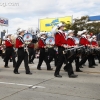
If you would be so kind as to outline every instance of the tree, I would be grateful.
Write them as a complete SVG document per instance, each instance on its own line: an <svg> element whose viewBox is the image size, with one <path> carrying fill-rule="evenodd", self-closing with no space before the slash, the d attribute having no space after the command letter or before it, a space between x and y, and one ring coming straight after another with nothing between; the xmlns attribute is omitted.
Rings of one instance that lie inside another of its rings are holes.
<svg viewBox="0 0 100 100"><path fill-rule="evenodd" d="M79 31L81 31L85 29L89 31L90 34L91 32L95 34L96 34L100 33L100 22L89 22L88 20L88 16L82 16L81 18L77 18L73 19L74 22L72 24L70 28L70 29L75 30L75 34L76 33Z"/></svg>

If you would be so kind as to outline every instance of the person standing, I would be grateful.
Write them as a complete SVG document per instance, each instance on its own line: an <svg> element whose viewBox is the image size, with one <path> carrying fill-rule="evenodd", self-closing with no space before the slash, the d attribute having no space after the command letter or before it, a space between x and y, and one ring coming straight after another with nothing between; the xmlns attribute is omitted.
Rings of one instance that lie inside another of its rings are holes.
<svg viewBox="0 0 100 100"><path fill-rule="evenodd" d="M83 30L83 34L80 39L80 43L79 44L86 47L86 49L89 48L91 49L91 44L88 38L87 37L87 30ZM88 59L89 62L89 68L96 68L92 65L91 54L87 55L84 55L83 53L81 61L79 62L78 67L82 66Z"/></svg>
<svg viewBox="0 0 100 100"><path fill-rule="evenodd" d="M60 70L65 60L65 63L66 61L68 76L71 78L75 78L78 76L76 75L75 75L72 68L71 63L67 61L67 58L64 52L65 48L67 48L67 44L66 37L64 31L64 24L60 23L57 25L58 27L57 26L58 30L55 34L55 45L57 46L58 50L58 56L56 69L54 75L56 77L57 77L61 78L62 76L60 74Z"/></svg>
<svg viewBox="0 0 100 100"><path fill-rule="evenodd" d="M67 43L69 47L73 48L77 47L74 37L74 31L70 30L69 30L67 35L68 35L67 39ZM78 65L79 63L78 59L79 61L79 56L75 55L71 56L69 59L70 64L71 62L71 67L72 65L73 60L77 60L76 63L76 72L83 72L79 69ZM67 66L67 65L66 64L66 66ZM65 69L65 68L64 67L64 69Z"/></svg>
<svg viewBox="0 0 100 100"><path fill-rule="evenodd" d="M40 51L39 60L37 67L38 70L41 70L41 66L44 59L45 62L47 67L47 70L53 70L51 67L51 66L48 59L48 53L47 49L48 49L46 46L45 42L46 38L46 33L45 32L41 32L40 35L40 37L38 43Z"/></svg>
<svg viewBox="0 0 100 100"><path fill-rule="evenodd" d="M29 64L33 64L33 61L35 57L35 52L34 48L34 44L31 40L31 42L28 46L29 58Z"/></svg>
<svg viewBox="0 0 100 100"><path fill-rule="evenodd" d="M20 28L18 31L17 29L18 33L18 37L16 39L16 48L18 49L17 52L18 57L16 65L14 71L15 74L20 74L18 71L19 68L23 60L24 60L25 70L26 70L26 74L30 74L31 76L32 72L31 74L30 69L28 65L28 54L26 49L25 48L25 43L23 39L23 36L25 32L26 31Z"/></svg>
<svg viewBox="0 0 100 100"><path fill-rule="evenodd" d="M9 62L11 55L12 57L13 63L13 67L17 66L16 65L15 57L13 55L14 52L13 45L11 38L11 34L9 32L5 37L5 47L6 45L5 56L4 60L5 64L4 66L5 68L9 68L8 65L8 60Z"/></svg>

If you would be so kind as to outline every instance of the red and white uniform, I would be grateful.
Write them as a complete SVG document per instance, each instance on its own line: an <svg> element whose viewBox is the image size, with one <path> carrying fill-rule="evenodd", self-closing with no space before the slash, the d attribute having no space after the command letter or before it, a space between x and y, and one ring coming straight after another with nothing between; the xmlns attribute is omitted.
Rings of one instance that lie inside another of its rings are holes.
<svg viewBox="0 0 100 100"><path fill-rule="evenodd" d="M74 38L70 36L68 36L67 41L68 46L76 46Z"/></svg>
<svg viewBox="0 0 100 100"><path fill-rule="evenodd" d="M11 47L12 49L13 45L12 42L8 37L5 41L6 48L7 47Z"/></svg>
<svg viewBox="0 0 100 100"><path fill-rule="evenodd" d="M86 46L90 45L90 41L86 38L86 35L82 35L82 37L80 39L80 45L82 45Z"/></svg>
<svg viewBox="0 0 100 100"><path fill-rule="evenodd" d="M96 40L92 40L91 43L92 46L94 47L98 46L98 44Z"/></svg>
<svg viewBox="0 0 100 100"><path fill-rule="evenodd" d="M41 37L38 42L39 48L44 48L46 46L45 41L45 39Z"/></svg>
<svg viewBox="0 0 100 100"><path fill-rule="evenodd" d="M24 48L22 46L24 43L23 37L19 35L16 40L16 48Z"/></svg>
<svg viewBox="0 0 100 100"><path fill-rule="evenodd" d="M60 30L58 30L58 31L55 35L55 45L58 46L62 46L66 44L67 44L66 37L64 32Z"/></svg>

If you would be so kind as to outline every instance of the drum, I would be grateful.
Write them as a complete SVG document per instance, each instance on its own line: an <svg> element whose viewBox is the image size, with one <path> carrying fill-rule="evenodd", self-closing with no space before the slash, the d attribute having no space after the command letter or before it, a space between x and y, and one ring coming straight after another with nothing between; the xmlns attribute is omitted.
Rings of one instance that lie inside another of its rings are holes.
<svg viewBox="0 0 100 100"><path fill-rule="evenodd" d="M52 37L48 37L50 38L47 38L45 42L47 47L50 48L52 48L54 46L55 42L54 38Z"/></svg>
<svg viewBox="0 0 100 100"><path fill-rule="evenodd" d="M71 48L69 49L65 49L65 53L66 53L68 57L70 57L76 54L76 49L75 48Z"/></svg>
<svg viewBox="0 0 100 100"><path fill-rule="evenodd" d="M32 34L30 33L25 33L23 37L23 38L25 42L25 44L30 44L32 40Z"/></svg>
<svg viewBox="0 0 100 100"><path fill-rule="evenodd" d="M86 53L85 52L85 47L83 46L78 46L80 47L76 48L76 54L78 55Z"/></svg>
<svg viewBox="0 0 100 100"><path fill-rule="evenodd" d="M91 52L90 48L86 48L85 51L85 55L90 55L91 53Z"/></svg>

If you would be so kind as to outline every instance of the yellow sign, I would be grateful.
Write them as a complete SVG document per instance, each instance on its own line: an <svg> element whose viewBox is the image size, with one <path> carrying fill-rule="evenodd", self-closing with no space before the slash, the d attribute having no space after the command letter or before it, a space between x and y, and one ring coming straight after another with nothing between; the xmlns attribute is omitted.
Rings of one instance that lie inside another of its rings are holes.
<svg viewBox="0 0 100 100"><path fill-rule="evenodd" d="M66 17L56 18L52 18L40 19L40 31L47 31L48 32L52 30L53 26L54 26L61 22L65 22L67 24L71 24L72 22L72 16L68 16Z"/></svg>

